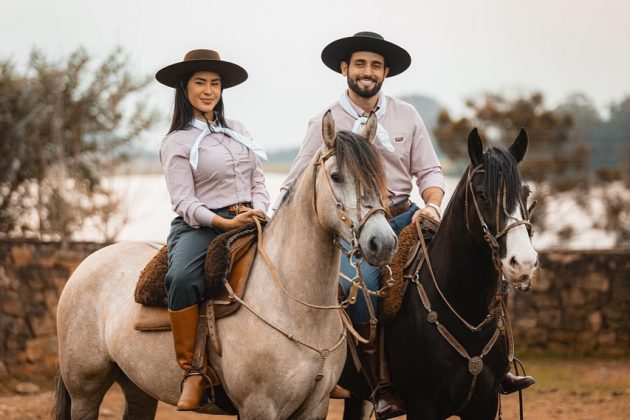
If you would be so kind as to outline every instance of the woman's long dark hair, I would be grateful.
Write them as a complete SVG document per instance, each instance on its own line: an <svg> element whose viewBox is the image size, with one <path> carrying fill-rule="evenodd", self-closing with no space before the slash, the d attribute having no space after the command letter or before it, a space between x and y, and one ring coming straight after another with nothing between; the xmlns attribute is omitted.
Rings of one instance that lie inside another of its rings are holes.
<svg viewBox="0 0 630 420"><path fill-rule="evenodd" d="M193 73L182 76L179 83L175 86L175 94L173 118L168 134L180 130L184 130L190 127L194 114L193 108L187 96L187 92L186 87ZM226 122L224 114L223 89L222 89L220 98L214 109L215 117L216 121L223 127L229 128Z"/></svg>

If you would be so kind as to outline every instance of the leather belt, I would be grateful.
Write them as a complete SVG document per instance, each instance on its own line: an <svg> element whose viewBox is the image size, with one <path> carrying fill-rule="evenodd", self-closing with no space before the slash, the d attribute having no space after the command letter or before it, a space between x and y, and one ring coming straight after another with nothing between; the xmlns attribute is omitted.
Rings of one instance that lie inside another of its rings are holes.
<svg viewBox="0 0 630 420"><path fill-rule="evenodd" d="M388 207L388 210L390 214L390 218L396 217L397 216L407 211L411 206L411 201L408 199L401 202L397 203L396 203Z"/></svg>

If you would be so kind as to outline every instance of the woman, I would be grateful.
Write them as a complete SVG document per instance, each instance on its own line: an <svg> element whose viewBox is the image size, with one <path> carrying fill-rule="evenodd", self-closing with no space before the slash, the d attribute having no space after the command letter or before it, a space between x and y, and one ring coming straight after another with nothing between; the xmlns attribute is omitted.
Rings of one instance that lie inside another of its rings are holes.
<svg viewBox="0 0 630 420"><path fill-rule="evenodd" d="M198 303L203 299L205 286L204 259L209 244L218 234L252 222L254 216L263 218L269 204L269 195L264 183L264 177L259 157L266 159L264 149L252 141L244 126L237 121L226 119L224 115L223 90L237 85L247 80L247 72L240 66L220 59L219 54L211 50L194 50L187 53L182 61L166 67L157 72L156 78L159 82L175 89L175 101L173 119L169 132L161 144L160 155L173 208L178 215L172 222L168 242L168 270L165 283L177 361L184 371L184 376L178 410L195 410L199 407L206 385L202 369L192 367L199 312Z"/></svg>

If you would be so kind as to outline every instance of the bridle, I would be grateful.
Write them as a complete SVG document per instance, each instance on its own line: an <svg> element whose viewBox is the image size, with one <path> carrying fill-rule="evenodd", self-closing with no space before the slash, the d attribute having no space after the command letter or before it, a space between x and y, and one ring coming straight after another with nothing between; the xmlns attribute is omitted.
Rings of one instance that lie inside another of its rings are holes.
<svg viewBox="0 0 630 420"><path fill-rule="evenodd" d="M334 350L338 349L347 338L347 332L351 333L356 339L364 343L374 340L377 319L370 301L367 288L359 267L360 261L353 265L357 271L356 283L361 285L366 298L370 315L370 337L366 340L357 333L344 309L348 304L349 299L337 305L321 305L309 303L294 295L284 286L279 273L264 249L262 225L257 217L252 218L258 229L257 248L269 270L275 283L290 299L309 308L329 310L339 310L343 326L343 330L338 341L332 346L328 348L319 348L309 344L293 335L278 325L267 319L234 292L227 282L224 283L229 294L230 299L238 302L263 322L289 339L319 354L321 358L319 369L315 379L318 383L323 377L324 364ZM361 249L358 241L362 230L366 222L374 213L381 212L387 214L380 197L378 206L372 206L368 212L362 217L360 207L362 194L361 186L356 181L357 195L357 214L358 226L356 226L346 211L344 205L337 199L327 170L324 164L326 160L335 155L335 150L330 149L325 153L319 152L319 156L313 166L313 207L318 219L317 206L317 179L318 167L322 168L328 189L335 203L338 215L345 225L350 228L352 235L351 243L352 247L351 251L346 251L339 242L338 234L334 239L334 243L349 258L353 257L362 258ZM390 274L389 285L393 281ZM356 291L352 300L356 300Z"/></svg>
<svg viewBox="0 0 630 420"><path fill-rule="evenodd" d="M324 178L330 194L336 206L338 216L351 231L352 238L351 243L352 248L351 253L359 259L362 255L358 239L365 224L370 217L377 212L381 212L387 216L387 212L383 204L382 199L379 194L379 201L378 206L365 205L371 209L365 215L361 216L361 201L363 188L358 181L355 181L356 194L357 198L356 214L358 225L357 227L354 222L345 209L344 204L340 202L336 196L331 182L330 175L325 166L325 162L331 157L336 155L335 149L328 149L325 153L320 150L318 160L314 163L313 186L313 207L319 221L319 215L317 211L317 189L316 185L318 168L321 167L324 173ZM337 234L335 241L339 248L339 239Z"/></svg>
<svg viewBox="0 0 630 420"><path fill-rule="evenodd" d="M435 289L451 313L469 330L474 333L480 332L484 326L494 319L496 323L494 332L477 356L471 356L467 350L439 320L438 314L432 307L427 293L420 279L420 271L423 263L417 264L413 274L407 275L416 286L421 302L427 313L427 322L433 325L446 341L464 358L468 360L468 371L473 377L465 400L456 413L461 412L471 399L476 387L478 376L482 371L484 366L483 358L490 352L502 333L506 338L508 361L512 362L514 358L514 345L511 326L505 302L505 297L509 290L509 285L502 275L502 264L499 253L499 239L505 235L509 230L521 225L526 225L531 239L532 229L529 216L535 205L534 201L528 210L519 197L518 202L525 219L515 221L499 231L501 210L508 218L512 218L507 211L507 198L505 182L503 179L496 200L496 220L497 232L492 234L484 218L474 192L472 182L475 175L486 171L481 164L475 167L468 166L465 188L465 219L467 231L471 234L469 212L469 193L471 196L475 211L483 231L484 239L491 249L493 263L498 275L497 288L495 295L488 307L488 311L482 321L476 325L471 324L459 314L443 293L436 278L428 253L428 248L420 228L420 220L415 221L424 259ZM529 289L529 283L525 290Z"/></svg>
<svg viewBox="0 0 630 420"><path fill-rule="evenodd" d="M339 235L335 235L333 240L338 249L343 253L355 270L356 276L351 279L340 273L341 277L352 284L347 298L340 305L343 309L356 302L358 292L361 290L364 296L370 318L370 334L367 339L362 337L354 328L345 311L342 311L343 317L346 327L357 340L363 343L372 342L375 336L378 319L369 296L374 295L378 297L384 296L385 292L394 284L391 268L387 264L386 267L389 271L389 278L385 280L385 284L381 289L374 291L369 290L362 275L360 266L363 260L363 255L359 242L360 235L365 224L370 217L379 212L387 216L388 212L383 204L382 197L378 194L378 205L364 205L370 208L363 216L361 213L362 185L355 179L355 188L357 200L356 210L357 226L347 212L343 203L338 200L333 188L330 175L325 166L326 161L337 153L333 149L329 149L324 152L320 150L317 160L313 165L314 169L313 176L313 209L319 221L319 215L317 211L317 176L318 168L321 167L324 174L325 183L332 198L335 203L337 214L344 224L350 229L352 238L350 244L352 248L348 251L341 245Z"/></svg>
<svg viewBox="0 0 630 420"><path fill-rule="evenodd" d="M476 214L483 231L483 237L490 248L492 252L492 261L500 278L502 275L502 264L500 256L499 239L507 234L509 230L521 225L525 225L531 240L533 233L533 229L530 220L530 215L536 205L536 201L533 201L529 208L526 207L520 197L518 197L518 203L524 219L514 221L499 231L501 210L508 219L513 218L507 211L507 195L505 181L502 180L496 199L495 212L495 224L497 231L493 234L490 230L480 209L473 187L473 179L475 175L487 172L483 168L483 163L473 168L472 165L468 167L465 190L465 206L466 228L471 234L469 212L469 193L472 198L472 202L474 206ZM530 279L524 284L515 286L520 290L525 291L529 290L531 283Z"/></svg>

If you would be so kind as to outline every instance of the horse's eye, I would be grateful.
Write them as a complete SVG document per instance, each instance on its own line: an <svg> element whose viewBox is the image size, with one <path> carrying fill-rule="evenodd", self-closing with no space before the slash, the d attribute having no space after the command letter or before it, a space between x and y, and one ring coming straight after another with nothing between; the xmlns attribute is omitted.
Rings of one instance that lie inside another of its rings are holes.
<svg viewBox="0 0 630 420"><path fill-rule="evenodd" d="M335 183L342 183L342 178L339 173L335 172L332 172L330 176L331 180Z"/></svg>
<svg viewBox="0 0 630 420"><path fill-rule="evenodd" d="M482 187L477 187L476 190L476 194L479 199L483 201L488 201L488 197L487 196L484 188Z"/></svg>
<svg viewBox="0 0 630 420"><path fill-rule="evenodd" d="M524 196L527 197L529 196L531 192L531 188L527 184L523 184L523 186L522 187Z"/></svg>

